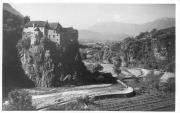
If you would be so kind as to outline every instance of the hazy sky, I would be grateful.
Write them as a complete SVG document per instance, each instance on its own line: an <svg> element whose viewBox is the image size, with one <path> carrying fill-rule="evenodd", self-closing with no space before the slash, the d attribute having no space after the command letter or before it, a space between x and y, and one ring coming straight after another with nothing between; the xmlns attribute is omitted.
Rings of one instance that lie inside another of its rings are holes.
<svg viewBox="0 0 180 113"><path fill-rule="evenodd" d="M31 20L41 20L45 21L47 20L50 22L60 22L61 25L65 27L70 26L68 27L72 26L75 27L79 29L84 29L89 27L99 22L110 21L114 21L130 23L135 23L139 24L155 20L156 19L164 17L175 17L175 5L171 4L119 4L64 4L60 3L54 4L41 4L29 3L27 4L18 3L14 4L11 4L14 8L18 10L21 14L30 16Z"/></svg>

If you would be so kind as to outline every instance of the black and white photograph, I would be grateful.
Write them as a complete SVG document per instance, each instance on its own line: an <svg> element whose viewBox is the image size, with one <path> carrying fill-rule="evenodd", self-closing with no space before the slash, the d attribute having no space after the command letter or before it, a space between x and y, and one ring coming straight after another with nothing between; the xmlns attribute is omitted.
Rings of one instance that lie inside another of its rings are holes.
<svg viewBox="0 0 180 113"><path fill-rule="evenodd" d="M176 63L176 37L176 14L177 2L166 3L124 3L94 2L90 3L84 2L9 2L2 2L2 6L1 10L2 14L2 50L2 111L143 111L161 111L165 112L168 111L175 112L177 108L176 101L177 92L176 77L176 70L178 70Z"/></svg>

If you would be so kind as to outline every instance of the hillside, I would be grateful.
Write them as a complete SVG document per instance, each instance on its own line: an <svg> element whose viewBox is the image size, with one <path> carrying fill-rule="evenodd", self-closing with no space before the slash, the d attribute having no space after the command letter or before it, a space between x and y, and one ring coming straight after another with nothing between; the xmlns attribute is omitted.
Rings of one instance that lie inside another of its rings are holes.
<svg viewBox="0 0 180 113"><path fill-rule="evenodd" d="M175 27L169 27L171 28L167 28L159 30L155 30L155 29L149 32L143 32L136 36L137 37L127 38L119 42L107 43L103 43L99 44L97 43L93 45L89 48L87 48L83 51L91 51L85 54L87 54L87 60L89 60L95 62L105 62L112 63L113 58L116 57L120 57L122 61L124 64L122 62L122 65L126 64L126 66L135 66L152 69L160 69L167 70L171 72L174 72L175 60L174 62L175 56Z"/></svg>
<svg viewBox="0 0 180 113"><path fill-rule="evenodd" d="M9 12L10 13L23 18L23 15L15 9L9 4L8 3L4 3L3 5L3 9L5 12L5 10Z"/></svg>
<svg viewBox="0 0 180 113"><path fill-rule="evenodd" d="M16 30L21 28L23 24L23 18L24 18L22 14L20 14L17 10L12 7L11 6L10 4L6 3L4 3L3 6L3 30L5 31L9 31Z"/></svg>
<svg viewBox="0 0 180 113"><path fill-rule="evenodd" d="M19 12L6 3L4 3L3 6L3 61L3 67L2 71L3 71L2 77L3 85L3 97L6 96L7 96L8 91L16 87L29 87L31 83L27 78L28 77L24 76L24 73L22 69L19 65L20 65L20 61L19 61L17 52L16 45L18 41L21 37L22 35L23 17Z"/></svg>

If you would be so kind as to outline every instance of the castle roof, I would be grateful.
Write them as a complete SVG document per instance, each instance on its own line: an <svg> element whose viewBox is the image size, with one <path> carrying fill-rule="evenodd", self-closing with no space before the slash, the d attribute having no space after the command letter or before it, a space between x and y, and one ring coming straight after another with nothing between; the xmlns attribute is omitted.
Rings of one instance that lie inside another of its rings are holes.
<svg viewBox="0 0 180 113"><path fill-rule="evenodd" d="M27 23L26 22L25 27L33 27L33 23L34 25L34 27L44 27L49 23L45 21L31 21Z"/></svg>
<svg viewBox="0 0 180 113"><path fill-rule="evenodd" d="M63 28L62 31L67 32L75 32L76 34L77 30L72 27L67 27L69 28Z"/></svg>
<svg viewBox="0 0 180 113"><path fill-rule="evenodd" d="M58 27L62 28L62 26L58 23L49 23L50 30L51 29L53 29L54 30L58 28Z"/></svg>

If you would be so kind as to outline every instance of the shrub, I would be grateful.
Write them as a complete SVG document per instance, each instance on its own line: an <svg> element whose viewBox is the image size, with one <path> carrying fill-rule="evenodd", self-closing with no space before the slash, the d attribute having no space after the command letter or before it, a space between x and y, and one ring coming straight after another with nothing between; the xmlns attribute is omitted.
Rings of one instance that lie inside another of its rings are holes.
<svg viewBox="0 0 180 113"><path fill-rule="evenodd" d="M170 78L170 80L169 78L167 82L165 82L159 83L159 89L165 92L167 92L174 93L175 91L175 78Z"/></svg>
<svg viewBox="0 0 180 113"><path fill-rule="evenodd" d="M158 76L154 75L152 71L151 73L149 73L145 78L144 76L143 80L141 80L138 87L140 87L135 91L139 96L139 94L150 93L154 93L158 91L159 91L159 84L161 75L160 77L160 75Z"/></svg>
<svg viewBox="0 0 180 113"><path fill-rule="evenodd" d="M147 92L147 88L142 86L143 87L137 88L135 88L134 91L136 95L141 95Z"/></svg>
<svg viewBox="0 0 180 113"><path fill-rule="evenodd" d="M160 81L160 76L157 76L153 75L152 71L150 74L146 76L144 81L143 84L145 86L152 88L158 88L158 85Z"/></svg>
<svg viewBox="0 0 180 113"><path fill-rule="evenodd" d="M121 72L121 69L118 67L113 67L114 74L115 72L118 76Z"/></svg>
<svg viewBox="0 0 180 113"><path fill-rule="evenodd" d="M100 71L103 69L103 66L102 66L98 63L94 64L91 64L87 65L87 69L92 73Z"/></svg>
<svg viewBox="0 0 180 113"><path fill-rule="evenodd" d="M92 97L90 97L86 95L87 96L82 96L78 98L77 99L77 100L78 103L87 104L85 105L90 104L94 103L94 98Z"/></svg>
<svg viewBox="0 0 180 113"><path fill-rule="evenodd" d="M32 110L36 109L32 106L32 98L28 93L28 92L21 90L16 90L18 89L11 91L8 95L8 101L6 102L9 102L5 105L3 105L3 110Z"/></svg>

